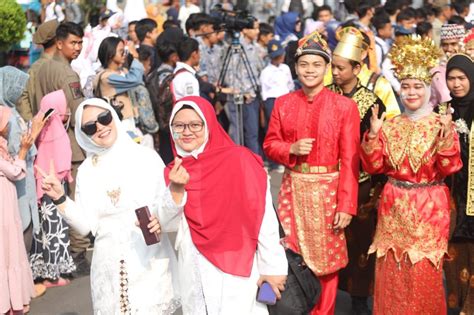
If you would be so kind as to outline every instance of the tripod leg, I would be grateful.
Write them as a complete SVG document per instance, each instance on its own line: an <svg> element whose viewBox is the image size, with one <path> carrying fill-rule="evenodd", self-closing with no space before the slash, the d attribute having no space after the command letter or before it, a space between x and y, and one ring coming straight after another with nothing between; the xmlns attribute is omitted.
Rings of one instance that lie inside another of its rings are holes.
<svg viewBox="0 0 474 315"><path fill-rule="evenodd" d="M221 86L224 84L225 80L225 76L226 76L229 65L230 64L232 47L230 46L229 46L225 55L223 63L223 66L220 73L218 81L218 85Z"/></svg>

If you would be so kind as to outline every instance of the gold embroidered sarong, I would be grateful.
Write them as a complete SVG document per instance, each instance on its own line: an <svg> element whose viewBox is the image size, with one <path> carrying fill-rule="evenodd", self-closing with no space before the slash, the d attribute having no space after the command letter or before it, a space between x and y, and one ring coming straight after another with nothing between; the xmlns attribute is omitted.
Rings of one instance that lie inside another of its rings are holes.
<svg viewBox="0 0 474 315"><path fill-rule="evenodd" d="M333 230L333 224L334 218L337 208L337 192L339 177L339 172L324 174L305 174L289 171L291 182L292 198L295 229L298 246L306 264L317 276L330 274L343 268L347 265L348 259L344 230Z"/></svg>

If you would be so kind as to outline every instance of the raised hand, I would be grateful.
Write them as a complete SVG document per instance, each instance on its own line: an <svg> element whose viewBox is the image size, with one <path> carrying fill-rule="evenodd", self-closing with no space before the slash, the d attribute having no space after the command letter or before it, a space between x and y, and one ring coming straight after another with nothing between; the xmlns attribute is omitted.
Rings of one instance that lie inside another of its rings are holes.
<svg viewBox="0 0 474 315"><path fill-rule="evenodd" d="M27 152L34 143L35 139L30 132L27 131L22 135L20 144L20 148L26 150Z"/></svg>
<svg viewBox="0 0 474 315"><path fill-rule="evenodd" d="M172 185L179 188L183 188L184 190L184 187L189 181L190 176L186 170L182 165L182 159L181 159L177 157L175 159L175 163L172 169L169 174L169 179Z"/></svg>
<svg viewBox="0 0 474 315"><path fill-rule="evenodd" d="M44 114L40 112L32 119L31 132L31 136L32 136L35 141L36 139L45 125L46 121L44 119Z"/></svg>
<svg viewBox="0 0 474 315"><path fill-rule="evenodd" d="M316 140L313 138L304 138L297 141L291 145L290 150L290 154L297 155L297 156L308 155L311 151L313 146L313 142Z"/></svg>
<svg viewBox="0 0 474 315"><path fill-rule="evenodd" d="M135 47L135 45L132 41L128 41L130 42L127 42L127 45L129 52L133 57L137 59L138 57L138 53Z"/></svg>
<svg viewBox="0 0 474 315"><path fill-rule="evenodd" d="M20 144L20 149L18 153L18 159L23 160L25 160L28 152L30 148L34 143L35 139L32 136L30 130L27 130L22 136Z"/></svg>
<svg viewBox="0 0 474 315"><path fill-rule="evenodd" d="M382 113L381 117L379 119L379 105L375 104L371 109L372 113L372 115L370 119L370 131L369 133L371 137L375 137L378 135L381 128L385 119L386 113Z"/></svg>
<svg viewBox="0 0 474 315"><path fill-rule="evenodd" d="M175 163L172 169L169 174L170 186L170 191L174 201L177 204L181 204L184 196L185 190L185 186L189 181L190 177L188 172L186 170L182 165L182 159L176 157L174 161Z"/></svg>
<svg viewBox="0 0 474 315"><path fill-rule="evenodd" d="M440 122L442 127L440 135L440 137L444 138L444 137L448 135L451 130L452 126L452 110L451 105L448 105L446 112L444 115L440 115Z"/></svg>
<svg viewBox="0 0 474 315"><path fill-rule="evenodd" d="M63 186L59 180L56 176L54 164L53 160L50 160L50 167L48 174L38 166L34 165L37 171L43 177L42 184L42 188L45 193L53 200L57 200L65 194Z"/></svg>

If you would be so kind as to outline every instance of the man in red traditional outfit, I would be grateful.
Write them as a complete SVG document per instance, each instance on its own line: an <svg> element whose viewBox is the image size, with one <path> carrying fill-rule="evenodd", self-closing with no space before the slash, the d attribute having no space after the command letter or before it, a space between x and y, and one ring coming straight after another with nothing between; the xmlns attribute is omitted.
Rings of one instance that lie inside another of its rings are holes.
<svg viewBox="0 0 474 315"><path fill-rule="evenodd" d="M338 280L338 271L347 265L348 259L344 231L357 211L359 160L358 156L360 119L356 103L350 99L335 93L324 87L323 79L330 62L330 52L326 43L316 31L299 41L295 69L303 88L276 99L269 125L268 132L263 145L265 153L272 160L286 167L279 195L278 213L286 234L286 245L302 255L307 265L318 277L322 286L322 293L319 301L311 314L334 314Z"/></svg>

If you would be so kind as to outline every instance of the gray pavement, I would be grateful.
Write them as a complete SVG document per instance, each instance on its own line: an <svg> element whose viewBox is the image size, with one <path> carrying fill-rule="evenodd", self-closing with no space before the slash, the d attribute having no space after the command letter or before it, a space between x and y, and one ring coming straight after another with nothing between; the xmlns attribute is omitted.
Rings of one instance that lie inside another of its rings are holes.
<svg viewBox="0 0 474 315"><path fill-rule="evenodd" d="M41 297L34 299L31 304L30 315L83 315L92 314L92 306L90 294L90 278L88 276L74 279L68 286L48 289L46 293ZM347 315L351 314L350 298L348 294L339 290L336 303L336 315ZM282 174L272 172L270 181L272 194L275 206L277 202L277 197L281 181ZM88 257L90 261L91 253L89 251ZM177 312L176 315L181 315L181 312Z"/></svg>

